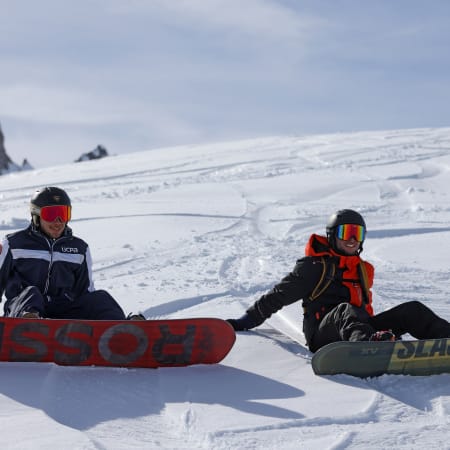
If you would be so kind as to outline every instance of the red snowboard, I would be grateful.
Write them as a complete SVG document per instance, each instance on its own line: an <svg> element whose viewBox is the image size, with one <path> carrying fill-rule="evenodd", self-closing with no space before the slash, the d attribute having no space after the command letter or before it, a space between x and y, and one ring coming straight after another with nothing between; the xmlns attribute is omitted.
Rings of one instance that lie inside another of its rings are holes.
<svg viewBox="0 0 450 450"><path fill-rule="evenodd" d="M185 366L195 364L212 364L220 362L230 351L236 338L233 328L224 320L213 318L201 318L166 320L128 321L105 321L7 318L0 317L0 361L41 362L52 362L62 365L141 367L151 368L162 367Z"/></svg>

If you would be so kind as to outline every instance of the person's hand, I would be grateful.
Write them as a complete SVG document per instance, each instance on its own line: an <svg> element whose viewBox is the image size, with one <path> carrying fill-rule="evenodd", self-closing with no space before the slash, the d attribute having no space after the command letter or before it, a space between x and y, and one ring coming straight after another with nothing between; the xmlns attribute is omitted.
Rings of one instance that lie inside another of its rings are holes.
<svg viewBox="0 0 450 450"><path fill-rule="evenodd" d="M243 331L251 329L258 325L253 318L247 313L237 319L227 319L227 322L231 324L231 325L235 331Z"/></svg>

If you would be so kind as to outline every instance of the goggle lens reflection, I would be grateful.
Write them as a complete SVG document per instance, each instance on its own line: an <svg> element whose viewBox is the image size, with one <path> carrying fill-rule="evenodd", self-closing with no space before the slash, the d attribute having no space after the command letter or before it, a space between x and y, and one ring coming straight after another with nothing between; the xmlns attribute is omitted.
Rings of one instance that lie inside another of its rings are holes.
<svg viewBox="0 0 450 450"><path fill-rule="evenodd" d="M336 235L339 239L344 240L349 240L353 237L359 242L363 242L365 238L366 231L364 226L360 225L352 224L345 224L337 226Z"/></svg>
<svg viewBox="0 0 450 450"><path fill-rule="evenodd" d="M40 217L44 220L49 222L53 222L55 220L59 217L63 222L68 222L71 218L71 207L66 205L53 205L51 206L46 206L41 208L40 213Z"/></svg>

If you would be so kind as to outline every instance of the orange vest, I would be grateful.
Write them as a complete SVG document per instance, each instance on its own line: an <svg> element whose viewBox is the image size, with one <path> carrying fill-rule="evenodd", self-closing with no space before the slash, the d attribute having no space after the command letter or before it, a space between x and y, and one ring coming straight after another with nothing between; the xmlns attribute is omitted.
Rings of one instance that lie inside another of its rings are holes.
<svg viewBox="0 0 450 450"><path fill-rule="evenodd" d="M332 250L326 237L313 234L306 245L305 250L305 256L323 257L324 267L323 274L327 272L326 264L332 264L336 265L336 260L340 261L336 266L343 271L342 284L348 288L350 294L349 303L359 307L364 306L369 315L373 315L371 286L373 285L374 273L374 267L368 262L361 259L359 255L349 256L344 256L339 254ZM329 283L333 280L326 280L323 275L318 284L325 283ZM327 286L324 285L319 290L318 287L313 291L323 292ZM334 258L325 258L329 256Z"/></svg>

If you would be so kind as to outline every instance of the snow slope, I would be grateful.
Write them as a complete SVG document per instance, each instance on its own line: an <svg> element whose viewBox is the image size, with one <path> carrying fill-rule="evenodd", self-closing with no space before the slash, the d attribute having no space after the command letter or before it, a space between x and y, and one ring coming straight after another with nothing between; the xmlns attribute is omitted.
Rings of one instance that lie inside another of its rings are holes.
<svg viewBox="0 0 450 450"><path fill-rule="evenodd" d="M148 318L178 318L199 316L236 317L294 267L311 232L323 232L327 218L336 208L357 208L365 217L369 231L363 256L376 265L374 300L376 312L411 299L422 301L450 320L448 251L450 243L450 128L406 130L297 137L275 137L209 145L168 148L1 176L0 181L1 214L0 229L3 235L28 225L28 202L36 187L55 184L66 189L73 199L73 230L90 243L97 287L109 290L128 312L141 310ZM428 377L385 376L365 381L347 376L316 377L310 368L311 355L303 343L300 304L290 305L254 331L239 334L234 348L221 365L157 370L61 367L49 364L0 363L0 442L5 449L267 449L450 449L450 374Z"/></svg>

